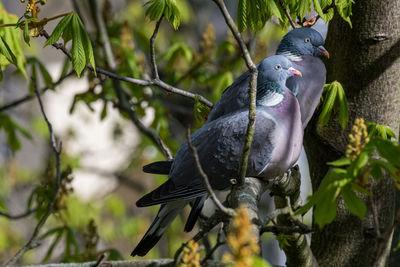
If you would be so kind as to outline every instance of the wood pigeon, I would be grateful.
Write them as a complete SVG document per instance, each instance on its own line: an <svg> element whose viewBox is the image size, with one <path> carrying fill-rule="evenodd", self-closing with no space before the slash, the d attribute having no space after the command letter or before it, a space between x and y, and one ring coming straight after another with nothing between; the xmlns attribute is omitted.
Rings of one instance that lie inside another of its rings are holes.
<svg viewBox="0 0 400 267"><path fill-rule="evenodd" d="M301 78L294 76L288 79L286 85L296 96L299 102L303 127L305 129L315 110L319 102L322 93L326 78L326 69L324 64L319 57L322 56L329 57L329 54L323 46L324 40L319 32L311 28L305 27L294 29L285 35L278 47L276 54L284 55L292 62L293 66L303 74ZM209 115L207 122L212 121L224 115L244 107L248 106L248 93L250 76L249 72L245 72L230 85L223 93L220 100L214 106ZM170 169L173 161L160 161L152 163L143 167L143 171L148 173L163 174L169 174Z"/></svg>
<svg viewBox="0 0 400 267"><path fill-rule="evenodd" d="M301 76L300 72L292 67L292 62L282 55L276 55L265 59L258 66L259 72L258 76L256 106L256 123L246 176L256 177L264 180L271 179L282 174L297 161L301 151L303 132L300 109L297 99L291 91L285 85L287 79L292 76ZM200 211L207 193L196 167L194 159L186 142L179 149L166 182L137 201L136 206L143 207L161 204L160 209L154 221L131 255L144 256L158 241L174 219L189 202L194 202L189 221L197 219L196 213ZM242 106L236 110L209 121L205 124L191 136L191 142L197 149L200 161L213 189L218 190L227 190L231 185L231 179L237 177L248 124L248 106Z"/></svg>

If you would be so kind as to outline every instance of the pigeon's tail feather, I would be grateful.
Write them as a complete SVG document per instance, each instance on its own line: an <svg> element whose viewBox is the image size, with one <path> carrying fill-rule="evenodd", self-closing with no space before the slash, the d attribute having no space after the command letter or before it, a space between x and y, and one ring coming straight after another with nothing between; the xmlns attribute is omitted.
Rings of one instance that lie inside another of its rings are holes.
<svg viewBox="0 0 400 267"><path fill-rule="evenodd" d="M151 163L147 165L143 166L143 172L155 174L163 174L168 175L170 171L173 161L174 160L171 160L167 161L159 161Z"/></svg>
<svg viewBox="0 0 400 267"><path fill-rule="evenodd" d="M133 257L137 255L140 256L144 256L155 246L162 236L163 234L168 228L172 222L176 217L182 210L188 202L186 201L176 201L165 204L161 205L158 213L155 219L147 231L144 236L133 251L132 250L131 256Z"/></svg>
<svg viewBox="0 0 400 267"><path fill-rule="evenodd" d="M207 198L207 196L202 196L196 198L192 206L192 208L185 225L184 231L187 232L193 231L192 230L197 220L201 213L204 203Z"/></svg>

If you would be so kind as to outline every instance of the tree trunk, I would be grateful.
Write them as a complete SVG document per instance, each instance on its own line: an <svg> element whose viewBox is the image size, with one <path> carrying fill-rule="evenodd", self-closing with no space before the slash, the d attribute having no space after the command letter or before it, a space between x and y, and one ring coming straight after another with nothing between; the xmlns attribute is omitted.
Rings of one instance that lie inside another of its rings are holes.
<svg viewBox="0 0 400 267"><path fill-rule="evenodd" d="M399 133L400 117L400 59L400 0L359 0L353 5L352 28L336 14L335 18L330 22L326 46L331 55L331 59L326 62L328 75L327 82L338 80L344 86L349 103L350 125L352 125L355 118L360 117L373 122L388 125L395 133ZM363 221L349 214L344 206L343 201L339 201L337 212L337 217L333 223L312 235L312 249L315 256L321 266L385 266L386 257L378 257L379 243L375 235L373 219L370 210ZM315 115L313 121L306 131L305 140L305 146L309 159L313 188L315 192L328 169L326 162L337 159L343 155L348 141L347 137L349 130L342 132L337 121L333 121L326 127L317 127ZM388 177L371 187L377 209L380 231L384 232L392 225L395 211L395 188ZM382 247L390 247L390 241Z"/></svg>

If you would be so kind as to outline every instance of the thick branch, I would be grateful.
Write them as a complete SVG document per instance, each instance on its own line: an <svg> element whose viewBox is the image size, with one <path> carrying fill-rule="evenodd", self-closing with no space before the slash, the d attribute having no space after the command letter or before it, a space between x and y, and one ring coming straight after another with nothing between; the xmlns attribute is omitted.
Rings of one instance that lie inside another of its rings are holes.
<svg viewBox="0 0 400 267"><path fill-rule="evenodd" d="M60 159L62 144L57 145L56 139L53 130L52 125L48 119L44 109L40 94L37 88L36 80L33 80L35 91L40 107L40 109L48 127L51 142L51 146L55 156L56 162L56 172L54 188L54 192L50 202L49 202L46 213L45 213L36 226L32 235L28 242L8 261L3 266L11 266L15 265L18 260L29 250L34 248L38 246L37 240L39 233L41 229L44 225L50 215L54 212L54 208L55 204L61 184L61 171L60 173L61 165L61 159Z"/></svg>
<svg viewBox="0 0 400 267"><path fill-rule="evenodd" d="M316 267L318 264L309 246L308 246L306 238L303 233L306 233L312 230L302 225L302 216L293 216L292 208L296 209L301 205L300 190L300 172L298 166L290 168L290 174L285 174L277 180L271 189L271 191L274 195L275 205L277 209L282 209L289 208L289 214L282 214L278 216L278 228L286 234L289 235L288 241L289 245L285 246L283 249L286 255L287 261L286 263L288 267L306 266L305 267L311 266ZM263 227L261 231L268 229L269 230L275 230L273 229ZM293 228L299 231L292 231ZM303 228L301 232L299 228Z"/></svg>
<svg viewBox="0 0 400 267"><path fill-rule="evenodd" d="M243 54L244 59L249 70L251 74L250 84L249 99L250 97L249 106L249 121L246 134L246 138L245 143L243 149L242 157L242 161L240 166L238 178L238 185L243 185L245 179L247 168L248 162L248 158L250 154L250 149L252 142L254 132L255 128L256 116L256 102L257 80L258 71L256 66L253 62L251 58L250 54L242 37L235 23L229 13L223 1L224 0L213 0L219 8L227 24L239 45L241 50Z"/></svg>
<svg viewBox="0 0 400 267"><path fill-rule="evenodd" d="M196 167L199 173L202 180L203 184L206 188L212 200L218 209L219 209L224 213L229 216L233 216L235 215L235 211L229 208L226 208L219 200L215 194L212 188L206 173L204 171L201 165L199 157L197 151L197 149L192 145L190 137L190 128L188 128L187 131L187 141L192 155L195 161Z"/></svg>

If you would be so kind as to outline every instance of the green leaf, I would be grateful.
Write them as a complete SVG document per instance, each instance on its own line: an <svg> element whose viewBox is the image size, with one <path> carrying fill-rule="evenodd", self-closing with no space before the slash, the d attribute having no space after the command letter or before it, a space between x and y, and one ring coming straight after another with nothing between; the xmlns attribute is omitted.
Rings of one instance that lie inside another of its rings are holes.
<svg viewBox="0 0 400 267"><path fill-rule="evenodd" d="M326 163L329 165L336 166L336 167L340 167L348 165L352 162L351 161L349 158L342 158L335 161Z"/></svg>
<svg viewBox="0 0 400 267"><path fill-rule="evenodd" d="M81 34L84 48L86 57L86 64L89 63L90 63L94 70L95 77L97 75L95 67L95 61L94 57L93 50L90 39L86 31L82 22L78 16L76 16L76 18L78 22L81 29Z"/></svg>
<svg viewBox="0 0 400 267"><path fill-rule="evenodd" d="M44 47L48 45L51 45L57 42L60 38L64 30L71 22L75 14L73 13L71 13L63 18L57 25L50 36L49 39L45 42Z"/></svg>
<svg viewBox="0 0 400 267"><path fill-rule="evenodd" d="M345 204L350 212L355 215L362 219L364 216L365 218L367 208L363 200L358 197L350 188L350 187L347 186L342 189L341 193Z"/></svg>
<svg viewBox="0 0 400 267"><path fill-rule="evenodd" d="M337 100L339 108L339 122L343 130L346 128L349 119L348 106L347 99L343 88L341 84L338 82L334 82L337 87Z"/></svg>
<svg viewBox="0 0 400 267"><path fill-rule="evenodd" d="M45 257L43 258L42 262L47 262L51 257L54 250L54 249L61 239L62 236L64 231L64 227L59 227L61 228L56 228L54 232L56 235L56 236L50 246L46 253Z"/></svg>
<svg viewBox="0 0 400 267"><path fill-rule="evenodd" d="M325 86L326 92L326 96L323 103L324 104L318 120L318 123L323 126L327 125L329 121L334 107L335 101L337 94L337 87L332 85L333 84L328 84L326 85Z"/></svg>
<svg viewBox="0 0 400 267"><path fill-rule="evenodd" d="M247 10L248 0L239 0L238 8L237 12L238 28L240 32L243 32L247 27Z"/></svg>
<svg viewBox="0 0 400 267"><path fill-rule="evenodd" d="M0 42L0 53L5 56L7 60L15 65L17 65L17 60L14 54L7 43L1 35Z"/></svg>
<svg viewBox="0 0 400 267"><path fill-rule="evenodd" d="M144 4L149 6L146 11L145 14L147 16L152 20L159 20L163 14L164 13L165 5L165 0L151 0Z"/></svg>
<svg viewBox="0 0 400 267"><path fill-rule="evenodd" d="M24 68L25 62L25 58L22 49L20 35L20 29L13 27L2 27L0 30L0 35L2 39L0 42L4 52L0 51L0 67L6 67L11 63L15 65L24 77L27 79L27 76ZM5 24L10 23L15 23L18 21L18 17L12 14L8 14L6 10L2 7L0 1L0 22ZM3 54L3 52L5 53L9 55L7 59ZM14 57L11 56L9 51L12 51L12 55L14 55Z"/></svg>
<svg viewBox="0 0 400 267"><path fill-rule="evenodd" d="M321 192L321 196L316 204L314 211L314 215L315 221L319 226L321 228L326 224L327 224L333 221L333 220L336 216L337 202L337 195L340 191L340 189L338 188L334 188L333 186L329 186L329 187Z"/></svg>
<svg viewBox="0 0 400 267"><path fill-rule="evenodd" d="M24 26L24 30L23 34L25 43L29 45L30 47L30 41L29 30L29 26L27 21L26 20Z"/></svg>
<svg viewBox="0 0 400 267"><path fill-rule="evenodd" d="M366 121L367 127L367 129L369 137L379 137L383 139L389 140L392 138L396 138L396 136L392 130L387 126L385 125L379 124L372 122Z"/></svg>
<svg viewBox="0 0 400 267"><path fill-rule="evenodd" d="M399 143L390 141L388 140L377 140L377 149L380 155L397 168L400 169L400 148Z"/></svg>
<svg viewBox="0 0 400 267"><path fill-rule="evenodd" d="M85 50L83 42L82 33L79 21L79 19L77 16L73 16L72 21L72 48L71 52L72 56L72 63L73 67L76 72L79 78L86 65L86 61L87 61Z"/></svg>

